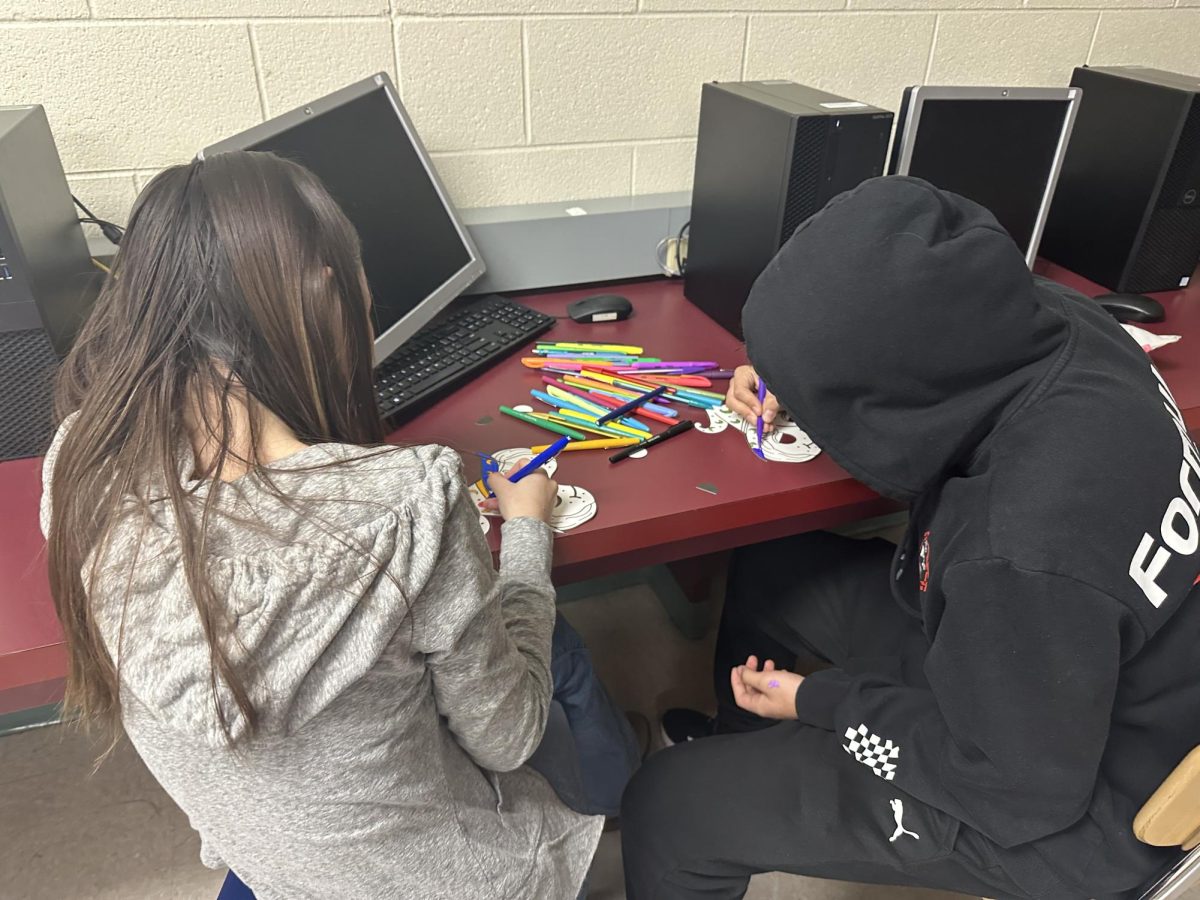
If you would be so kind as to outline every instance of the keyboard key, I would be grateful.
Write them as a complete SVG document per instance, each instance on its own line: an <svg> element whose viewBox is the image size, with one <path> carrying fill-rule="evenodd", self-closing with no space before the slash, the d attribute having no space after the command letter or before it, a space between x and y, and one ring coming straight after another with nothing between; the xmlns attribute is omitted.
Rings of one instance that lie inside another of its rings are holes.
<svg viewBox="0 0 1200 900"><path fill-rule="evenodd" d="M377 366L376 383L380 413L386 417L393 417L428 402L487 367L493 361L514 351L552 326L556 320L501 298L488 297L469 302L450 312L409 340L400 352Z"/></svg>

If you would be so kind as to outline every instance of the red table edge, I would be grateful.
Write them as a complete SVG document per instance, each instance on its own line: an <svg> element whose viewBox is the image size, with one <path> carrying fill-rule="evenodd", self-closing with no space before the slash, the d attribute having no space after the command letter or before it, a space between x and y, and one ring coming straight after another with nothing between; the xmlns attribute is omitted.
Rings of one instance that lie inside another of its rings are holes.
<svg viewBox="0 0 1200 900"><path fill-rule="evenodd" d="M43 683L63 676L67 669L67 653L64 641L53 643L0 655L0 693L4 690Z"/></svg>

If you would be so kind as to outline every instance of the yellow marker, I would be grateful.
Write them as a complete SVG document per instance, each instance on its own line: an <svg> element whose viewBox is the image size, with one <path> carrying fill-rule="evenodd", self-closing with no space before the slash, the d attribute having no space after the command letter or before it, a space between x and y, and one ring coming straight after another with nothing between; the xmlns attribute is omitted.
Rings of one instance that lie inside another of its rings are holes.
<svg viewBox="0 0 1200 900"><path fill-rule="evenodd" d="M612 385L619 383L619 377L610 374L589 369L587 369L572 377L590 379Z"/></svg>
<svg viewBox="0 0 1200 900"><path fill-rule="evenodd" d="M533 417L561 426L565 426L582 432L586 432L603 437L624 437L618 432L605 430L601 427L586 424L578 420L565 418L556 414L540 413L533 413Z"/></svg>
<svg viewBox="0 0 1200 900"><path fill-rule="evenodd" d="M593 427L602 429L621 436L644 438L652 436L647 432L643 432L615 421L599 424L598 417L568 409L560 409L559 415L570 419L573 423L577 421L587 423Z"/></svg>
<svg viewBox="0 0 1200 900"><path fill-rule="evenodd" d="M608 412L608 409L601 404L595 402L578 396L553 385L546 385L546 392L552 397L565 403L569 404L573 403L583 406L593 412L602 415Z"/></svg>
<svg viewBox="0 0 1200 900"><path fill-rule="evenodd" d="M621 448L638 444L639 440L631 438L612 438L614 439L600 440L573 441L564 448L564 452L580 450L601 450ZM553 445L546 445L530 448L534 454L543 452Z"/></svg>
<svg viewBox="0 0 1200 900"><path fill-rule="evenodd" d="M566 383L588 390L602 389L608 393L632 399L642 395L645 391L637 391L621 386L610 380L591 380L597 377L595 373L589 373L587 377L580 377L568 375L562 377Z"/></svg>
<svg viewBox="0 0 1200 900"><path fill-rule="evenodd" d="M634 346L564 342L564 343L542 344L538 346L549 347L560 351L595 352L602 352L622 354L633 356L641 356L645 348Z"/></svg>
<svg viewBox="0 0 1200 900"><path fill-rule="evenodd" d="M596 417L588 417L584 414L571 410L560 410L558 414L552 417L553 420L565 425L605 437L620 438L633 437L633 435L605 425L599 425L596 421Z"/></svg>

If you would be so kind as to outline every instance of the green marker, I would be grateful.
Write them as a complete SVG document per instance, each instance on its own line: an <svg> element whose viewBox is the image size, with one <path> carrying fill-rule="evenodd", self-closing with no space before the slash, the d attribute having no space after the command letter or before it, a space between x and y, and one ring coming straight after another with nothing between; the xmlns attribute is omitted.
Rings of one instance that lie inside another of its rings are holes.
<svg viewBox="0 0 1200 900"><path fill-rule="evenodd" d="M552 432L577 440L584 440L587 436L579 431L527 414L519 412L507 406L499 406L501 413Z"/></svg>

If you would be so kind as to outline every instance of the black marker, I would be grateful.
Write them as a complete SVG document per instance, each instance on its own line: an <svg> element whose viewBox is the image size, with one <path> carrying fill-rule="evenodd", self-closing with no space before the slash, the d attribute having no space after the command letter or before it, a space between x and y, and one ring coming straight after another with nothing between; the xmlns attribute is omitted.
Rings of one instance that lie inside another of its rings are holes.
<svg viewBox="0 0 1200 900"><path fill-rule="evenodd" d="M691 430L695 424L692 420L686 420L675 424L659 434L650 437L635 445L627 447L610 457L610 463L615 463L625 459L634 453Z"/></svg>

